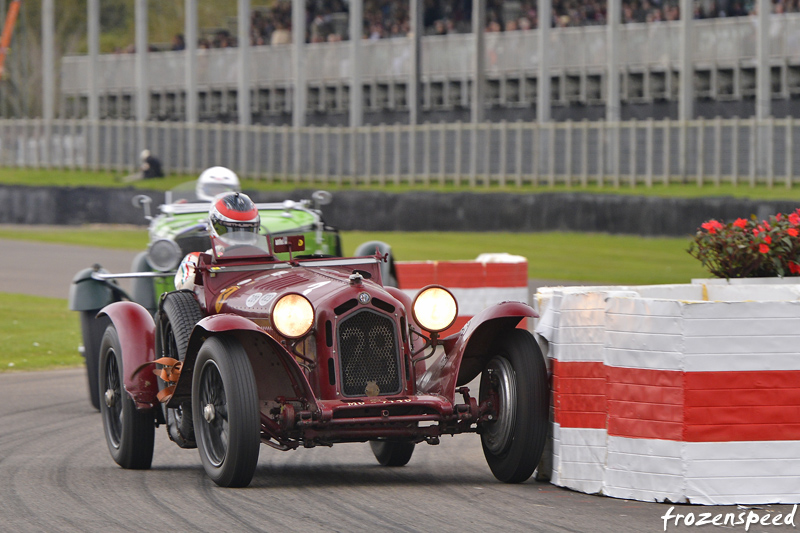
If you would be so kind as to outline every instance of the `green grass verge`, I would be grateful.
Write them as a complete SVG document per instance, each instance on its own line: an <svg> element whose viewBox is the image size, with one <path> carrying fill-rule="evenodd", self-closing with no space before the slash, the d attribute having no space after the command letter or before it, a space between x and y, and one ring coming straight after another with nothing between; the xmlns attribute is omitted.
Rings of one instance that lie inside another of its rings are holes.
<svg viewBox="0 0 800 533"><path fill-rule="evenodd" d="M0 372L19 370L36 370L78 366L83 364L83 358L78 351L78 347L81 342L78 313L68 311L67 300L4 293L0 293L0 344L3 348L0 352Z"/></svg>
<svg viewBox="0 0 800 533"><path fill-rule="evenodd" d="M341 232L345 255L352 255L359 244L369 240L381 240L390 244L398 260L470 260L485 252L504 252L527 257L530 278L577 281L593 283L636 284L683 283L692 278L708 276L699 263L686 252L690 238L650 238L616 235L548 232L539 233L381 232ZM18 226L1 226L0 238L134 250L145 250L148 240L147 232L144 228L122 227L91 227L83 228Z"/></svg>
<svg viewBox="0 0 800 533"><path fill-rule="evenodd" d="M615 194L689 198L710 197L731 197L770 200L800 200L800 188L787 189L783 184L777 183L773 188L762 184L751 187L746 183L735 186L726 182L718 186L711 185L699 186L695 182L685 183L658 184L651 187L640 185L633 187L627 184L616 187L609 185L600 188L595 182L586 187L559 185L552 187L544 185L503 186L495 182L483 186L471 188L467 185L456 185L452 183L440 184L433 178L430 185L376 185L353 184L347 179L342 184L306 181L296 185L279 177L270 180L243 179L242 184L245 190L291 191L300 188L323 188L331 191L350 190L377 190L396 193L418 190L452 192L503 192L524 193L577 192L595 194ZM122 179L130 172L122 172L13 168L3 168L0 174L0 184L13 185L78 187L84 186L117 188L126 187L166 191L182 183L196 179L195 175L179 174L160 179L127 183Z"/></svg>

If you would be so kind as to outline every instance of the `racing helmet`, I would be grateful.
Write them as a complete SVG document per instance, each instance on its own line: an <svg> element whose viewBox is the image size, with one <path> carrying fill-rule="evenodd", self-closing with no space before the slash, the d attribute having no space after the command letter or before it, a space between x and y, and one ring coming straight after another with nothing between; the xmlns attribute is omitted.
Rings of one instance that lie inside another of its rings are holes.
<svg viewBox="0 0 800 533"><path fill-rule="evenodd" d="M246 194L238 192L230 192L217 196L213 201L209 213L209 227L212 238L228 245L237 245L241 244L254 245L258 242L260 223L260 218L257 207Z"/></svg>
<svg viewBox="0 0 800 533"><path fill-rule="evenodd" d="M197 180L196 189L196 197L201 200L212 201L217 195L227 192L238 192L242 190L238 176L234 172L227 168L219 166L215 166L207 169L202 172Z"/></svg>

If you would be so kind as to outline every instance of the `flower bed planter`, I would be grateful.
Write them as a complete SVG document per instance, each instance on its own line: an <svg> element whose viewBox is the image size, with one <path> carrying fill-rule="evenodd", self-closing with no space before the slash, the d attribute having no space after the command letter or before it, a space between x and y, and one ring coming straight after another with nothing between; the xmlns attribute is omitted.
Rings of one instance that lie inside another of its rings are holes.
<svg viewBox="0 0 800 533"><path fill-rule="evenodd" d="M550 362L553 375L553 405L554 427L552 483L581 491L631 499L711 504L800 503L800 284L697 279L693 284L628 287L579 287L539 289L534 300L541 317L535 330Z"/></svg>

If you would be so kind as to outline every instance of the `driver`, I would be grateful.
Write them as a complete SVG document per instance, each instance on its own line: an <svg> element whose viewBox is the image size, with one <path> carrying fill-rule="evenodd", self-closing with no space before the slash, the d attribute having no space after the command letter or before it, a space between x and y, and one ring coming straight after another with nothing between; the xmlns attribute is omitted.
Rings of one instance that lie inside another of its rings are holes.
<svg viewBox="0 0 800 533"><path fill-rule="evenodd" d="M260 218L257 207L246 194L238 192L227 192L217 196L213 201L210 209L207 227L213 244L217 249L217 255L221 255L225 247L240 245L250 245L257 246L260 226ZM195 269L201 252L190 252L181 262L175 276L175 287L179 290L190 290L194 289ZM211 253L210 249L205 253Z"/></svg>
<svg viewBox="0 0 800 533"><path fill-rule="evenodd" d="M220 166L214 166L203 171L198 178L195 189L197 200L212 201L220 194L226 192L240 192L241 188L240 181L237 175L230 169Z"/></svg>

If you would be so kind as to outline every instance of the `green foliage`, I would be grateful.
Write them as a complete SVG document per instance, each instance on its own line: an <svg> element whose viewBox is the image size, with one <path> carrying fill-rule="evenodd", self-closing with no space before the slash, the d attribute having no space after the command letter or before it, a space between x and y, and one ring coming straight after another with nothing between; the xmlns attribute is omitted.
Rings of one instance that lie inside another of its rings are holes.
<svg viewBox="0 0 800 533"><path fill-rule="evenodd" d="M740 218L735 221L724 224L716 220L707 221L701 225L687 251L691 256L696 258L713 275L722 278L784 277L800 275L800 209L788 215L778 214L760 222L754 214L749 220Z"/></svg>
<svg viewBox="0 0 800 533"><path fill-rule="evenodd" d="M69 311L66 300L4 293L0 293L0 344L4 348L0 352L0 372L15 370L27 370L79 366L84 362L77 349L81 342L78 313Z"/></svg>

